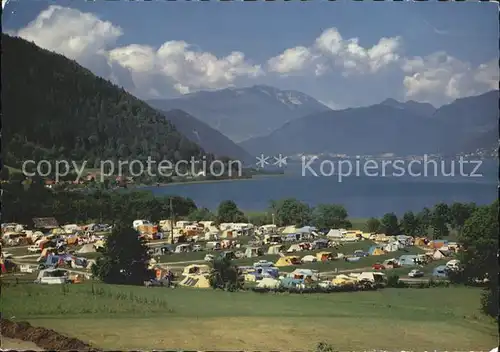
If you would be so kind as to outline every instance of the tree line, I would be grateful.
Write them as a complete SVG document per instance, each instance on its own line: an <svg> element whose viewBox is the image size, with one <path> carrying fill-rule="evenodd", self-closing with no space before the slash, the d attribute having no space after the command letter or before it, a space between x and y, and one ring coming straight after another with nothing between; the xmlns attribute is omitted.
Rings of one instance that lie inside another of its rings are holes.
<svg viewBox="0 0 500 352"><path fill-rule="evenodd" d="M450 205L443 203L436 204L433 208L423 208L420 212L416 213L409 211L403 214L399 219L395 213L387 213L380 219L372 217L368 220L366 225L368 232L377 233L383 233L390 235L426 236L430 235L433 239L442 239L448 236L451 229L459 233L463 228L467 219L470 218L478 207L475 203L464 203L456 202Z"/></svg>

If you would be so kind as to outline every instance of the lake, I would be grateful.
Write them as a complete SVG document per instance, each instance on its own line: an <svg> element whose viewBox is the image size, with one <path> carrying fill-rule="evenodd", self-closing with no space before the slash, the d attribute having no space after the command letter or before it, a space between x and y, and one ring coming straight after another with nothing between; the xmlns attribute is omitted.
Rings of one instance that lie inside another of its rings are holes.
<svg viewBox="0 0 500 352"><path fill-rule="evenodd" d="M345 205L351 217L379 217L388 212L394 212L400 216L406 211L419 211L424 207L431 207L438 202L475 202L479 204L487 204L493 202L497 197L498 162L491 160L483 162L477 173L483 174L479 177L451 176L435 175L433 171L429 171L428 176L414 177L407 175L399 177L390 175L390 171L386 172L386 176L347 176L339 180L338 175L314 177L309 172L302 176L302 165L296 164L287 166L284 176L260 176L247 180L235 180L215 182L177 184L161 187L145 187L156 195L177 195L193 199L199 207L206 207L214 211L222 200L234 200L243 211L260 211L268 209L269 201L292 197L296 198L313 206L322 203L333 203ZM470 174L473 168L465 166L463 175ZM313 170L319 174L319 165L315 164Z"/></svg>

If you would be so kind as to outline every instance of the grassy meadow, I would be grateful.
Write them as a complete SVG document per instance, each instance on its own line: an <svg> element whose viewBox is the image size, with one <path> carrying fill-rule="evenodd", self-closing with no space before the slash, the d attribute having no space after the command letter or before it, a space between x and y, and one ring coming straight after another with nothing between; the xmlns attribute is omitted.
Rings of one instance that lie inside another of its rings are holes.
<svg viewBox="0 0 500 352"><path fill-rule="evenodd" d="M172 289L135 287L85 283L67 286L41 286L29 284L10 285L2 289L1 310L4 316L18 321L26 320L36 326L43 326L88 342L105 349L155 349L228 350L235 349L258 350L312 350L318 342L326 342L341 350L389 349L394 350L408 349L417 350L488 350L496 345L496 325L479 313L479 290L474 288L456 287L421 289L385 289L381 291L301 295L295 294L262 294L251 292L228 292L183 288Z"/></svg>

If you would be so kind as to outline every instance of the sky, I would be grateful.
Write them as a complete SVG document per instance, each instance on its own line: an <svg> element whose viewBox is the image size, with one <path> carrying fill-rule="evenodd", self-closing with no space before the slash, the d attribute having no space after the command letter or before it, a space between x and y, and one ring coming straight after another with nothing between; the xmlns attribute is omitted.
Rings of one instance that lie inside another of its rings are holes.
<svg viewBox="0 0 500 352"><path fill-rule="evenodd" d="M387 98L430 102L437 107L462 97L480 94L498 87L499 32L498 23L498 4L474 2L357 2L341 0L334 2L315 1L305 2L214 2L161 1L143 2L115 1L78 1L10 0L5 6L3 14L3 32L18 36L75 60L98 75L114 82L140 98L171 98L201 90L209 90L265 84L282 89L302 91L335 109L375 104Z"/></svg>

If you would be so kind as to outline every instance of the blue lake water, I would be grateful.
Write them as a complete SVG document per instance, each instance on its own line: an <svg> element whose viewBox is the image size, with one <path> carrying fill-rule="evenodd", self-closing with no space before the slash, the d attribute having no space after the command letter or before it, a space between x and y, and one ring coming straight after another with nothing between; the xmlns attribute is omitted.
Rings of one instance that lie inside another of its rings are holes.
<svg viewBox="0 0 500 352"><path fill-rule="evenodd" d="M434 175L431 170L428 177L394 176L377 177L359 176L344 177L340 183L337 176L322 176L318 177L301 175L301 165L289 165L284 176L261 176L253 179L191 184L178 184L161 187L147 187L156 195L177 195L192 198L198 206L215 210L222 200L234 200L241 209L248 211L258 211L267 209L270 201L290 197L296 198L313 206L322 203L334 203L344 205L352 217L362 217L381 216L389 211L400 215L409 210L418 212L424 207L431 207L438 202L475 202L479 204L487 204L492 202L498 197L498 163L492 160L484 162L478 172L483 176L477 177ZM469 174L473 170L465 168L466 173ZM320 170L317 166L313 170Z"/></svg>

